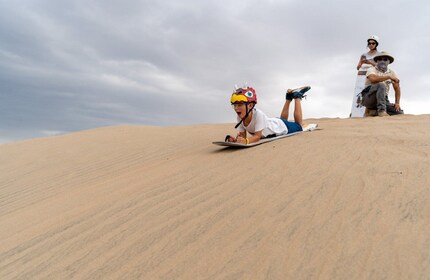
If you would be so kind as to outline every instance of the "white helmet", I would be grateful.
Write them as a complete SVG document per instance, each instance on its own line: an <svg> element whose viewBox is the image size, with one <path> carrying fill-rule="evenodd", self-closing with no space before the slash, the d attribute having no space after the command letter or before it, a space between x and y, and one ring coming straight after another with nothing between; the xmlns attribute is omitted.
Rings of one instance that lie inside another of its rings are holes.
<svg viewBox="0 0 430 280"><path fill-rule="evenodd" d="M378 46L379 42L379 37L375 35L371 35L367 40L369 43L369 40L374 40L377 44Z"/></svg>

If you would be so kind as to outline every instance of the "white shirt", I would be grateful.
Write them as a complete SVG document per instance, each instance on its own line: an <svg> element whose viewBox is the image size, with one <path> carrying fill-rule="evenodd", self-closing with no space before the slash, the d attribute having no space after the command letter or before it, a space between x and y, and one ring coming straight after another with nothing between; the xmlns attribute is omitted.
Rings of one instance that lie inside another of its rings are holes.
<svg viewBox="0 0 430 280"><path fill-rule="evenodd" d="M397 76L394 70L388 69L387 70L385 73L378 70L376 67L373 66L367 70L366 76L367 78L365 83L365 87L366 87L372 84L368 78L368 76L373 74L377 76L381 76L392 75L395 77L397 77ZM388 79L383 82L386 84L387 88L385 94L385 95L389 95L388 94L391 82L392 83L390 79Z"/></svg>
<svg viewBox="0 0 430 280"><path fill-rule="evenodd" d="M247 132L252 135L259 131L262 131L262 136L265 137L272 134L280 135L288 133L288 130L284 122L279 118L270 118L264 113L260 110L256 108L252 108L252 117L251 121L248 126L244 126L243 122L238 126L237 130L241 132ZM238 122L241 120L238 116Z"/></svg>
<svg viewBox="0 0 430 280"><path fill-rule="evenodd" d="M372 55L367 52L362 54L362 58L363 56L367 59L365 60L372 60L373 62L373 58L380 53L378 52L377 51L374 55L373 53ZM371 67L373 66L371 64L363 63L360 68L359 71L366 71Z"/></svg>

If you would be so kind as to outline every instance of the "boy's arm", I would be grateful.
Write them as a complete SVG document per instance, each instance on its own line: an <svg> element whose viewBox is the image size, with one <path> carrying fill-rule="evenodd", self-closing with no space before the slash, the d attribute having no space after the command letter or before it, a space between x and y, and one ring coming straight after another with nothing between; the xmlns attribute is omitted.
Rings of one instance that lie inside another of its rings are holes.
<svg viewBox="0 0 430 280"><path fill-rule="evenodd" d="M241 138L245 139L246 137L246 131L244 132L239 132L236 137L235 137L228 135L226 137L226 141L229 142L239 142L239 143L241 142L237 140L240 138Z"/></svg>
<svg viewBox="0 0 430 280"><path fill-rule="evenodd" d="M252 136L248 138L247 139L246 135L247 134L243 135L240 133L240 135L238 135L236 142L244 144L248 144L252 143L257 142L262 138L262 131L258 131Z"/></svg>

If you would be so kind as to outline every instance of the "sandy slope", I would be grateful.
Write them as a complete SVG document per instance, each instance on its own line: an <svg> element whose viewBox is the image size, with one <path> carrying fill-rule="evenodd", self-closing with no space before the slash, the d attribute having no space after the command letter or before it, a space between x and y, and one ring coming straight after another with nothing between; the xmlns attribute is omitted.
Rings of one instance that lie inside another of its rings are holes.
<svg viewBox="0 0 430 280"><path fill-rule="evenodd" d="M137 126L108 127L61 136L0 145L0 279L359 279L429 279L430 269L430 115L364 119L317 119L322 129L244 150L226 149L212 145L210 141L222 139L226 133L234 133L231 124L165 128Z"/></svg>

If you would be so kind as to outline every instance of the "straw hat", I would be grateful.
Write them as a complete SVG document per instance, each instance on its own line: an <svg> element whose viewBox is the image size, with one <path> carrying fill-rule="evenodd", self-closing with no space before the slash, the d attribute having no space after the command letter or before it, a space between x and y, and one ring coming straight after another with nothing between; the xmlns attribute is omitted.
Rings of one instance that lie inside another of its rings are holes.
<svg viewBox="0 0 430 280"><path fill-rule="evenodd" d="M389 59L390 63L390 64L394 62L394 57L389 54L388 52L383 51L381 52L372 59L375 61L376 61L381 58L385 57Z"/></svg>

